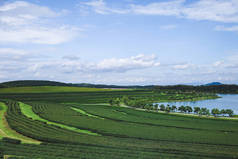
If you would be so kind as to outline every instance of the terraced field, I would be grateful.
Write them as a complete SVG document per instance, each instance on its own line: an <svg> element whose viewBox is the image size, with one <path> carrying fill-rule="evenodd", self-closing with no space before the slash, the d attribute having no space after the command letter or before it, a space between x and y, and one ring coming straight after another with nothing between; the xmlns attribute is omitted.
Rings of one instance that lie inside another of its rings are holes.
<svg viewBox="0 0 238 159"><path fill-rule="evenodd" d="M11 158L30 158L43 159L47 158L68 159L74 158L95 159L123 159L121 158L138 159L179 158L208 158L238 158L238 121L202 118L189 116L185 116L144 111L124 107L112 106L99 103L105 103L109 97L115 97L125 95L125 94L136 97L149 97L154 94L147 91L137 91L133 92L127 91L104 92L103 93L99 92L72 93L24 94L2 94L0 112L1 118L5 118L10 127L4 129L0 127L1 130L10 131L14 134L18 134L22 136L0 134L3 139L0 142L0 155ZM25 142L26 138L27 139L35 142ZM5 137L17 139L12 141ZM23 143L18 143L19 139Z"/></svg>

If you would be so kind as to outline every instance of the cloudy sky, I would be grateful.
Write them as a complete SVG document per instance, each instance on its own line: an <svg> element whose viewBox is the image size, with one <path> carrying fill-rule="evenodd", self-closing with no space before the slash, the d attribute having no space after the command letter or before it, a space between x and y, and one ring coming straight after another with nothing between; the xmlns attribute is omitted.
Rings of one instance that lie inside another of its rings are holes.
<svg viewBox="0 0 238 159"><path fill-rule="evenodd" d="M118 1L114 0L34 0L22 1L0 0L0 82L12 80L35 79L60 81L64 82L114 84L126 85L141 84L201 84L215 81L238 84L238 0L122 0Z"/></svg>

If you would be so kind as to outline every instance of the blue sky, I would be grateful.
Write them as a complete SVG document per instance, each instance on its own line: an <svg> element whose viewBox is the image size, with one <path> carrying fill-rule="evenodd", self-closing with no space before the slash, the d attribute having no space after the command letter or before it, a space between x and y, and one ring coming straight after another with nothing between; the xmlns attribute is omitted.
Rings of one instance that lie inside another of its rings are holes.
<svg viewBox="0 0 238 159"><path fill-rule="evenodd" d="M118 1L112 0L57 0L53 1L43 0L14 1L10 0L0 0L0 82L11 80L36 79L52 80L65 82L114 84L127 85L139 84L143 85L150 84L201 84L216 81L230 84L234 83L238 84L238 0L127 0Z"/></svg>

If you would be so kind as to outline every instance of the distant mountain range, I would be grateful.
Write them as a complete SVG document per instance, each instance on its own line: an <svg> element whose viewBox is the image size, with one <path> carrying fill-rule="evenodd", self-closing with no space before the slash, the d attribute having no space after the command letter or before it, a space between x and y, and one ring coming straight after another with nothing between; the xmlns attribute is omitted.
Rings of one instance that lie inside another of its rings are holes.
<svg viewBox="0 0 238 159"><path fill-rule="evenodd" d="M39 80L20 80L18 81L12 81L0 83L0 88L20 87L35 86L64 86L77 87L81 87L98 88L151 88L155 86L153 85L142 86L136 85L132 86L128 86L110 85L99 84L81 83L66 83L53 81Z"/></svg>
<svg viewBox="0 0 238 159"><path fill-rule="evenodd" d="M212 82L204 85L207 86L211 86L220 85L224 85L222 83L218 82Z"/></svg>

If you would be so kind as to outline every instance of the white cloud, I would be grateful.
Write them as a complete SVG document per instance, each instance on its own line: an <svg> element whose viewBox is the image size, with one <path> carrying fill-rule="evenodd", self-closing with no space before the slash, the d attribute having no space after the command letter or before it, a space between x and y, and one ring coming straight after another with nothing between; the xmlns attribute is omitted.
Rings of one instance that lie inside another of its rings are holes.
<svg viewBox="0 0 238 159"><path fill-rule="evenodd" d="M26 51L24 50L15 49L11 48L0 48L0 55L6 54L9 55L25 55L26 53Z"/></svg>
<svg viewBox="0 0 238 159"><path fill-rule="evenodd" d="M8 65L9 65L13 63L19 63L19 67L33 61L33 64L35 60L40 61L45 60L51 56L48 56L50 49L37 49L29 50L14 48L0 48L0 58L1 64ZM21 63L22 61L22 65Z"/></svg>
<svg viewBox="0 0 238 159"><path fill-rule="evenodd" d="M38 5L23 1L16 1L11 3L6 3L0 6L0 37L1 35L0 43L24 43L47 44L57 44L69 41L76 37L79 33L80 29L76 27L72 26L67 26L53 23L55 18L62 15L67 11L64 10L56 12L47 7Z"/></svg>
<svg viewBox="0 0 238 159"><path fill-rule="evenodd" d="M96 13L103 14L115 13L122 14L129 13L133 14L150 15L174 16L179 18L183 18L197 20L205 20L230 23L236 22L234 23L238 23L238 0L200 0L189 3L186 3L186 0L177 0L161 2L155 2L143 5L132 4L126 9L119 9L120 12L116 12L113 8L109 8L106 3L102 0L96 0L85 3L84 4L92 8Z"/></svg>
<svg viewBox="0 0 238 159"><path fill-rule="evenodd" d="M222 77L220 81L234 83L234 81L238 81L237 71L238 67L238 55L227 57L209 65L197 65L190 63L180 62L168 64L160 65L155 55L148 55L140 54L135 56L120 58L110 58L95 62L88 61L84 61L79 57L72 54L61 58L52 57L42 58L38 58L44 55L43 53L36 52L28 50L5 48L0 48L0 57L1 61L0 66L1 81L5 81L15 79L35 79L56 80L74 82L108 83L113 84L170 84L187 83L198 82L207 83Z"/></svg>
<svg viewBox="0 0 238 159"><path fill-rule="evenodd" d="M97 80L93 82L96 83L104 83L109 84L107 83L116 84L126 84L124 85L132 84L134 85L139 83L143 83L148 81L148 79L138 76L140 77L127 77L119 78L111 77L105 78L101 77L96 79Z"/></svg>
<svg viewBox="0 0 238 159"><path fill-rule="evenodd" d="M238 25L229 27L221 26L216 26L215 29L217 31L227 31L234 32L238 32L238 26L236 26Z"/></svg>
<svg viewBox="0 0 238 159"><path fill-rule="evenodd" d="M168 16L173 15L179 16L181 14L182 4L185 1L183 0L175 0L177 1L163 2L159 2L151 3L147 5L136 5L132 4L131 7L131 12L137 14L154 15L164 15Z"/></svg>
<svg viewBox="0 0 238 159"><path fill-rule="evenodd" d="M147 55L141 54L140 55L134 56L127 58L120 58L118 59L114 58L110 59L106 59L100 62L91 68L92 69L106 71L115 71L122 72L135 69L141 69L151 67L159 66L160 64L160 63L156 61L156 59L155 55L145 56Z"/></svg>
<svg viewBox="0 0 238 159"><path fill-rule="evenodd" d="M185 18L193 19L198 20L208 20L222 22L238 22L238 1L236 0L201 0L197 2L187 6L187 8L185 5L182 11L182 14L184 14Z"/></svg>
<svg viewBox="0 0 238 159"><path fill-rule="evenodd" d="M29 4L23 1L17 1L9 4L5 4L5 5L0 7L0 11L6 11L13 10L19 7L24 7L28 5Z"/></svg>
<svg viewBox="0 0 238 159"><path fill-rule="evenodd" d="M76 55L65 55L67 56L63 56L62 59L70 60L75 61L76 59L76 61L80 59L80 57Z"/></svg>
<svg viewBox="0 0 238 159"><path fill-rule="evenodd" d="M164 25L160 27L162 30L172 30L177 28L177 25L169 24L171 25Z"/></svg>
<svg viewBox="0 0 238 159"><path fill-rule="evenodd" d="M57 44L61 43L66 42L72 39L76 36L77 36L78 29L77 28L67 27L52 28L46 27L30 27L26 28L20 27L22 28L12 29L6 29L0 28L0 36L5 38L0 38L0 43L7 43L11 42L22 43L26 43L45 44Z"/></svg>
<svg viewBox="0 0 238 159"><path fill-rule="evenodd" d="M47 18L59 16L61 14L52 10L47 7L37 5L23 1L17 1L10 3L6 3L2 6L0 6L0 15L1 13L0 22L1 22L8 25L19 25L28 24L33 20L35 20L42 17L46 17Z"/></svg>
<svg viewBox="0 0 238 159"><path fill-rule="evenodd" d="M19 59L24 57L28 55L28 53L24 50L9 48L0 48L0 59L4 60L8 59L6 60L19 60ZM1 62L3 62L2 60Z"/></svg>
<svg viewBox="0 0 238 159"><path fill-rule="evenodd" d="M233 69L238 69L238 54L236 54L231 56L230 56L223 59L215 62L213 65L215 67L219 67L221 69L228 69L226 68Z"/></svg>
<svg viewBox="0 0 238 159"><path fill-rule="evenodd" d="M224 61L216 61L213 65L213 66L217 67L222 65L223 63L224 65Z"/></svg>
<svg viewBox="0 0 238 159"><path fill-rule="evenodd" d="M147 56L143 54L139 54L139 55L126 58L117 58L105 59L101 61L97 62L83 62L69 58L63 58L63 61L58 61L58 63L54 61L54 64L56 64L61 67L63 71L70 73L71 72L126 72L131 70L135 70L148 68L160 66L160 64L156 59L155 55L151 55Z"/></svg>
<svg viewBox="0 0 238 159"><path fill-rule="evenodd" d="M186 63L187 64L182 64L174 65L173 68L175 69L182 70L187 69L191 67L191 65Z"/></svg>
<svg viewBox="0 0 238 159"><path fill-rule="evenodd" d="M15 17L7 15L8 16L0 16L0 21L1 23L13 26L21 25L26 24L30 23L28 22L34 19L36 18L34 17L31 18L33 19L27 18L23 18Z"/></svg>
<svg viewBox="0 0 238 159"><path fill-rule="evenodd" d="M73 73L82 72L86 73L95 72L99 73L114 72L125 72L133 70L138 70L148 68L156 67L160 66L160 64L156 59L155 55L149 55L139 54L139 55L126 58L117 58L105 59L101 61L95 62L82 62L77 55L77 60L70 58L74 56L64 56L63 58L56 60L56 59L45 61L31 61L28 63L30 66L28 70L28 71L37 72L41 70L45 70L47 67L47 70L53 69L53 70L66 73Z"/></svg>
<svg viewBox="0 0 238 159"><path fill-rule="evenodd" d="M65 56L62 58L53 58L49 59L41 58L35 58L31 56L32 51L27 51L8 48L0 49L0 59L3 59L3 54L12 58L6 58L0 62L0 69L2 77L0 77L1 81L5 80L20 79L37 79L69 81L70 82L74 81L77 82L106 83L123 84L127 84L144 83L149 80L142 74L133 74L134 70L139 72L143 69L155 68L159 68L159 63L156 59L156 55L146 55L140 54L136 56L127 57L123 58L116 58L106 59L97 62L83 61L77 56L69 55L71 56ZM12 56L19 55L24 58L14 60ZM76 56L78 59L74 60Z"/></svg>
<svg viewBox="0 0 238 159"><path fill-rule="evenodd" d="M116 9L114 9L106 6L108 5L102 0L92 0L94 1L84 2L80 4L83 5L91 7L96 13L101 14L107 14L112 13L123 14L128 13L128 10Z"/></svg>

